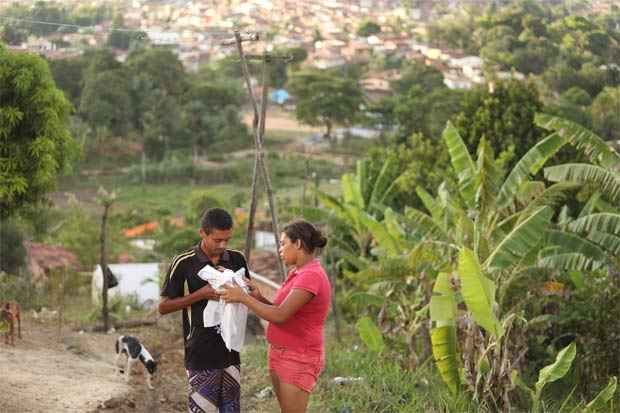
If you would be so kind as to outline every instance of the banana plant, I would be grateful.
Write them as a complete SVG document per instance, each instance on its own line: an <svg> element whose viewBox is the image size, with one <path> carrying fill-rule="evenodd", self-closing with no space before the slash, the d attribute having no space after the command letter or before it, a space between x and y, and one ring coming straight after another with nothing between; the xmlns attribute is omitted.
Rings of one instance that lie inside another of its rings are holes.
<svg viewBox="0 0 620 413"><path fill-rule="evenodd" d="M620 157L592 133L556 118L540 116L537 122L553 132L533 147L505 174L487 142L482 139L474 160L455 127L449 121L443 134L458 183L453 187L445 183L437 188L435 197L421 187L416 190L426 210L408 208L401 214L384 207L383 199L388 199L394 180L372 178L363 183L367 173L360 164L356 175L343 178L343 197L339 200L323 198L341 220L349 225L352 237L357 240L357 252L366 258L374 254L387 259L409 256L409 251L431 250L439 258L431 262L436 279L430 305L432 326L431 339L436 363L447 386L455 392L464 387L471 391L475 399L497 409L510 409L511 371L522 367L526 344L522 333L529 323L512 310L503 307L504 298L512 283L535 272L546 274L551 270L578 270L602 268L613 263L620 248L620 216L614 208L602 211L603 199L613 204L620 196L620 185L615 168ZM584 183L595 183L602 191L586 207L580 217L572 219L561 204L568 194ZM590 156L592 164L556 166L544 169L545 163L568 143ZM542 171L551 185L533 179ZM456 331L464 331L464 340L456 345ZM380 181L384 189L372 189ZM448 279L452 280L450 293L446 285ZM447 306L448 300L454 300L455 306Z"/></svg>
<svg viewBox="0 0 620 413"><path fill-rule="evenodd" d="M337 242L353 256L368 257L370 251L372 239L371 233L368 227L369 222L368 217L382 219L385 212L395 192L398 179L398 173L395 169L395 161L388 160L379 171L371 171L369 159L357 161L355 174L345 174L341 179L342 195L338 198L321 191L316 192L323 205L329 209L338 223L339 233Z"/></svg>
<svg viewBox="0 0 620 413"><path fill-rule="evenodd" d="M534 271L545 272L555 264L566 269L603 268L619 248L616 225L620 223L613 214L601 215L586 214L581 218L562 227L552 221L557 209L569 191L579 187L579 182L559 182L550 186L532 179L564 145L579 142L577 138L557 130L529 150L504 179L485 140L480 141L476 161L472 158L455 128L448 122L443 138L449 150L454 171L459 183L453 192L445 186L438 188L436 199L420 187L417 192L427 211L406 209L402 226L411 230L407 235L387 230L387 223L366 216L364 221L385 255L392 256L401 253L401 249L422 244L431 245L441 251L448 271L458 284L457 295L466 308L465 319L470 321L460 357L465 361L464 373L458 382L450 372L459 371L459 357L448 357L449 336L445 318L453 318L453 325L458 315L449 313L440 316L437 310L445 307L434 305L437 300L445 300L445 291L431 298L432 342L437 365L448 387L455 391L460 383L465 384L479 401L509 408L511 387L510 370L505 366L518 367L525 342L519 343L517 323L522 322L521 328L526 328L527 322L519 319L514 312L502 313L503 296L513 281ZM600 159L610 160L612 155L602 155L605 149L594 143L590 145L575 145ZM444 320L439 327L436 320Z"/></svg>
<svg viewBox="0 0 620 413"><path fill-rule="evenodd" d="M542 392L546 385L560 379L566 375L570 368L576 355L576 344L573 342L564 348L558 353L554 362L540 370L538 379L533 388L527 385L519 375L517 371L513 370L511 375L513 384L523 390L530 396L531 402L530 412L535 413L541 411L545 411L542 399ZM615 394L617 386L617 377L613 376L609 380L608 385L596 395L593 400L584 406L583 402L578 403L571 412L587 412L589 413L610 411L608 404L611 399ZM569 400L572 393L572 391L562 404L558 411L566 411L564 408Z"/></svg>
<svg viewBox="0 0 620 413"><path fill-rule="evenodd" d="M589 159L591 163L570 163L544 168L544 175L549 181L589 185L597 190L574 221L567 218L565 230L578 236L563 240L573 244L574 248L569 251L557 251L543 258L541 264L545 266L570 270L594 270L607 265L619 266L620 262L617 258L620 251L620 212L617 207L611 206L620 204L620 174L618 170L620 163L620 155L598 136L578 124L556 117L541 114L536 116L536 125L552 131L583 152Z"/></svg>

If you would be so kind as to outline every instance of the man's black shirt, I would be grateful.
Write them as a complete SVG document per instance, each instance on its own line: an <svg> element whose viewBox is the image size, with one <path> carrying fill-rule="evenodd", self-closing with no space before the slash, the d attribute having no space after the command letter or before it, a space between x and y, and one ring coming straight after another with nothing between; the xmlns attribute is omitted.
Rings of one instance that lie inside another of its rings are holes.
<svg viewBox="0 0 620 413"><path fill-rule="evenodd" d="M233 350L229 351L226 347L221 336L218 331L218 326L205 328L203 322L203 312L209 300L201 300L191 304L191 311L188 312L186 307L182 312L185 347L185 367L190 370L221 369L231 365L240 364L239 353ZM241 252L233 250L225 250L217 264L212 263L199 245L174 257L170 266L162 288L161 295L170 299L178 298L196 291L208 284L197 275L200 270L207 265L224 267L233 271L245 268L247 278L250 276L245 258Z"/></svg>

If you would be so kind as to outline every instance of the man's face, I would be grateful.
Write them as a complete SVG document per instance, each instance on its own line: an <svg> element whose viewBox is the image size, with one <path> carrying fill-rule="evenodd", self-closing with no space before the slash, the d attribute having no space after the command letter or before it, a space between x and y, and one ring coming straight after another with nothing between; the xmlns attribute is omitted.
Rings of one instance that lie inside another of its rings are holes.
<svg viewBox="0 0 620 413"><path fill-rule="evenodd" d="M204 242L203 244L206 251L207 255L216 256L223 254L232 236L232 228L227 230L212 229L207 235L202 228L199 231L200 235Z"/></svg>

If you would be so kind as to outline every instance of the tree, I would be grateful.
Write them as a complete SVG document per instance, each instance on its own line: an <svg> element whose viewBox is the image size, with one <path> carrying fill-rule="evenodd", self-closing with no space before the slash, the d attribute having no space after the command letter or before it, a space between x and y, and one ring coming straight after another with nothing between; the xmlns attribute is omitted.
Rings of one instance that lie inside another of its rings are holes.
<svg viewBox="0 0 620 413"><path fill-rule="evenodd" d="M478 54L479 48L475 41L475 37L471 35L476 30L476 20L473 16L476 11L472 10L466 14L455 15L450 15L435 22L431 23L428 27L428 39L431 45L436 45L440 47L444 47L458 49L462 50L469 54ZM470 4L469 7L476 8L476 4Z"/></svg>
<svg viewBox="0 0 620 413"><path fill-rule="evenodd" d="M567 64L557 63L545 71L542 76L543 82L553 90L560 93L577 84L578 75L576 70L568 65Z"/></svg>
<svg viewBox="0 0 620 413"><path fill-rule="evenodd" d="M188 102L195 101L201 102L207 112L216 112L222 110L223 107L231 105L240 108L244 100L244 93L239 82L228 79L220 79L216 80L195 82L185 95L184 100Z"/></svg>
<svg viewBox="0 0 620 413"><path fill-rule="evenodd" d="M28 34L26 30L14 24L6 23L0 27L0 39L10 45L19 45L27 40Z"/></svg>
<svg viewBox="0 0 620 413"><path fill-rule="evenodd" d="M73 58L69 59L49 60L49 66L57 87L61 89L70 100L76 108L79 107L82 92L84 77L84 73L89 62L83 58Z"/></svg>
<svg viewBox="0 0 620 413"><path fill-rule="evenodd" d="M106 129L116 136L121 136L127 133L131 124L132 116L132 107L129 92L129 83L125 69L105 71L87 79L82 94L79 111L82 115L91 125L95 129Z"/></svg>
<svg viewBox="0 0 620 413"><path fill-rule="evenodd" d="M172 96L168 95L162 90L156 89L150 98L150 107L144 115L144 147L146 155L153 159L160 160L164 159L169 149L181 146L178 141L185 137L182 128L182 119L181 108L176 99Z"/></svg>
<svg viewBox="0 0 620 413"><path fill-rule="evenodd" d="M27 23L17 20L12 20L9 18L22 19L28 19L30 11L28 7L14 3L2 10L2 14L7 18L0 21L0 39L10 45L18 45L27 40L27 38L30 32Z"/></svg>
<svg viewBox="0 0 620 413"><path fill-rule="evenodd" d="M361 37L367 37L381 32L381 26L373 21L367 19L360 23L357 31L357 35Z"/></svg>
<svg viewBox="0 0 620 413"><path fill-rule="evenodd" d="M443 76L442 72L435 68L430 66L427 66L419 62L415 61L407 64L406 68L403 69L400 79L396 80L391 83L391 87L394 92L401 95L408 93L412 86L418 86L423 93L428 93L437 88L441 88L445 87L443 80Z"/></svg>
<svg viewBox="0 0 620 413"><path fill-rule="evenodd" d="M543 135L543 131L534 124L534 118L536 113L542 110L543 106L539 98L537 90L533 84L513 80L505 82L498 82L493 91L480 87L467 93L463 103L463 110L453 120L455 125L470 151L474 151L483 137L487 141L495 153L499 154L513 147L517 159L524 155L527 150L535 145Z"/></svg>
<svg viewBox="0 0 620 413"><path fill-rule="evenodd" d="M2 220L0 223L0 271L3 271L9 274L17 274L21 268L25 265L27 253L23 243L23 236L19 229L12 220Z"/></svg>
<svg viewBox="0 0 620 413"><path fill-rule="evenodd" d="M128 50L130 46L132 39L132 33L127 31L117 30L112 30L108 37L107 44L111 47L117 49ZM114 19L112 25L112 29L124 29L124 20L122 15L118 14Z"/></svg>
<svg viewBox="0 0 620 413"><path fill-rule="evenodd" d="M69 169L72 161L77 155L79 148L67 129L71 105L56 87L46 62L40 57L29 54L13 54L0 44L0 218L10 216L23 206L36 203L42 199L48 191L53 189L58 174Z"/></svg>
<svg viewBox="0 0 620 413"><path fill-rule="evenodd" d="M445 172L449 165L449 157L447 149L443 141L426 137L419 133L413 133L408 137L407 141L402 143L379 146L372 148L368 155L373 169L377 169L389 160L395 164L395 168L400 176L397 183L391 207L398 211L404 210L406 206L423 207L416 191L418 187L429 188L438 188L441 183L447 179Z"/></svg>
<svg viewBox="0 0 620 413"><path fill-rule="evenodd" d="M98 192L98 201L103 207L100 235L100 266L102 273L103 282L102 283L102 316L104 331L107 332L109 328L108 292L112 278L111 273L107 264L106 237L106 229L109 210L116 199L116 194L113 192L109 193L101 187Z"/></svg>
<svg viewBox="0 0 620 413"><path fill-rule="evenodd" d="M282 54L286 55L290 55L292 58L290 64L296 68L307 59L308 53L306 49L302 47L293 47L282 50Z"/></svg>
<svg viewBox="0 0 620 413"><path fill-rule="evenodd" d="M88 62L83 76L83 80L85 83L91 80L102 72L120 69L122 68L122 64L116 60L114 53L109 49L101 49L89 50L83 55L83 59Z"/></svg>
<svg viewBox="0 0 620 413"><path fill-rule="evenodd" d="M177 55L168 49L158 48L140 49L130 54L127 60L128 67L131 75L144 75L151 79L153 87L159 89L172 96L179 97L187 90L188 86L186 73L182 64Z"/></svg>
<svg viewBox="0 0 620 413"><path fill-rule="evenodd" d="M524 74L528 74L532 73L537 74L541 74L557 56L558 52L554 44L546 39L537 39L539 38L530 40L524 47L521 47L514 50L512 61L515 68L520 72Z"/></svg>
<svg viewBox="0 0 620 413"><path fill-rule="evenodd" d="M243 79L243 74L240 61L235 55L229 55L217 61L214 65L201 68L201 72L208 71L202 78L205 80L211 81L215 77L221 77L233 79ZM247 61L248 67L251 76L260 73L260 65L255 61Z"/></svg>
<svg viewBox="0 0 620 413"><path fill-rule="evenodd" d="M451 90L444 86L435 89L429 93L425 93L423 89L418 86L412 86L407 93L392 98L394 119L396 128L395 137L397 142L403 142L413 133L421 133L425 136L436 139L441 134L446 122L461 110L461 103L464 93L459 90Z"/></svg>
<svg viewBox="0 0 620 413"><path fill-rule="evenodd" d="M312 125L325 125L325 137L330 138L334 124L349 124L355 120L360 110L360 106L364 101L360 85L356 79L338 77L328 72L315 70L297 73L291 79L289 87L296 100L296 116L299 121Z"/></svg>
<svg viewBox="0 0 620 413"><path fill-rule="evenodd" d="M594 100L591 107L591 111L595 130L606 140L620 140L620 86L614 88L610 87L606 87Z"/></svg>

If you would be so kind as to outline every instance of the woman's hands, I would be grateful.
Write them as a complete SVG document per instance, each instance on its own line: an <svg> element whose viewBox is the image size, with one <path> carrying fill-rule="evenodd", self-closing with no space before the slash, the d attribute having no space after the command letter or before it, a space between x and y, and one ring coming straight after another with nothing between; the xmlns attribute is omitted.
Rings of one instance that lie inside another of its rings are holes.
<svg viewBox="0 0 620 413"><path fill-rule="evenodd" d="M259 289L254 280L249 279L244 277L244 281L249 291L249 294L245 293L245 291L238 286L235 281L234 285L229 284L225 284L220 287L217 291L221 299L228 303L243 303L245 299L249 296L259 301L263 300L263 297Z"/></svg>
<svg viewBox="0 0 620 413"><path fill-rule="evenodd" d="M216 290L222 300L223 299L227 303L242 303L250 295L246 294L236 283L234 285L230 284L225 284L221 286Z"/></svg>
<svg viewBox="0 0 620 413"><path fill-rule="evenodd" d="M259 288L255 281L255 280L244 277L244 280L249 290L249 295L257 300L262 301L263 299L262 293L261 293Z"/></svg>

